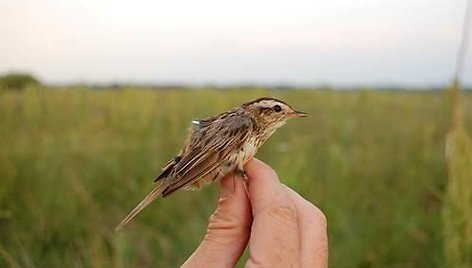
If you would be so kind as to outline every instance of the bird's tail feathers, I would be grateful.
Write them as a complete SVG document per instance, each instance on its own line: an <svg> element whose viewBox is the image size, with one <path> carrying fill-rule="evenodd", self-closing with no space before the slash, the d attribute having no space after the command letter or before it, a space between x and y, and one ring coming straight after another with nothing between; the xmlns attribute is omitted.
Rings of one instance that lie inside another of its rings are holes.
<svg viewBox="0 0 472 268"><path fill-rule="evenodd" d="M134 209L125 217L115 229L115 231L119 231L120 230L127 224L138 214L153 201L160 196L165 188L166 184L163 182L159 182L155 187Z"/></svg>

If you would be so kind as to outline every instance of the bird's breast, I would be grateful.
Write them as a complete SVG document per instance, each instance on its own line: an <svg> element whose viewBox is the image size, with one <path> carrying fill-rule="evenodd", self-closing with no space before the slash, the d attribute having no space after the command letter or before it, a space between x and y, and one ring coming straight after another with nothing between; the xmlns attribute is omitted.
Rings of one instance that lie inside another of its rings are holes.
<svg viewBox="0 0 472 268"><path fill-rule="evenodd" d="M243 146L243 151L244 151L246 156L245 159L246 160L247 160L256 154L259 146L259 144L256 138L250 138Z"/></svg>
<svg viewBox="0 0 472 268"><path fill-rule="evenodd" d="M229 155L228 156L228 164L234 167L238 167L236 166L242 167L246 161L256 154L257 150L257 144L255 140L254 139L250 139L243 144L242 145L239 150L235 151Z"/></svg>

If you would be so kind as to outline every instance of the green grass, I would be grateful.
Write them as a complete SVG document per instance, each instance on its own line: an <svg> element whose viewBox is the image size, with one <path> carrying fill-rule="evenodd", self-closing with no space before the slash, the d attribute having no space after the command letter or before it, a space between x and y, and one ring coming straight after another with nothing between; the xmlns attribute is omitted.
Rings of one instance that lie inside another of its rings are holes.
<svg viewBox="0 0 472 268"><path fill-rule="evenodd" d="M441 92L324 91L210 90L161 91L139 90L102 91L76 90L29 90L22 92L0 92L0 267L175 267L182 263L196 247L204 234L207 221L216 204L218 192L215 184L199 192L178 193L164 200L158 200L122 232L114 233L114 227L151 188L153 179L164 163L178 151L191 120L224 111L254 97L270 95L282 98L297 108L309 112L311 117L290 122L270 139L257 156L274 167L283 181L321 208L328 217L330 245L330 262L332 267L444 267L441 206L447 180L444 147L450 113ZM472 96L464 95L466 104L472 104ZM472 117L466 117L466 127L472 126ZM466 106L466 115L472 113L471 105Z"/></svg>
<svg viewBox="0 0 472 268"><path fill-rule="evenodd" d="M459 85L452 85L448 91L451 96L452 112L452 118L451 127L448 133L446 141L446 156L449 178L443 205L444 239L444 250L446 259L446 263L448 267L466 268L472 266L472 164L472 143L468 133L464 126L464 119L462 103L458 97L460 91Z"/></svg>

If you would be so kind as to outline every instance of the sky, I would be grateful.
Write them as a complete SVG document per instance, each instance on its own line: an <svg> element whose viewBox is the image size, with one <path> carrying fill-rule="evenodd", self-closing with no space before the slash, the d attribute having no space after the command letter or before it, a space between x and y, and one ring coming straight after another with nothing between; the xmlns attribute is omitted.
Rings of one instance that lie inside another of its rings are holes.
<svg viewBox="0 0 472 268"><path fill-rule="evenodd" d="M228 85L233 84L363 86L390 86L423 87L440 86L449 82L454 72L456 56L460 39L466 0L331 0L251 1L247 0L231 1L201 0L197 1L123 0L0 0L0 73L10 71L26 71L34 74L47 83L111 83L118 82ZM465 82L472 86L472 48L463 75Z"/></svg>

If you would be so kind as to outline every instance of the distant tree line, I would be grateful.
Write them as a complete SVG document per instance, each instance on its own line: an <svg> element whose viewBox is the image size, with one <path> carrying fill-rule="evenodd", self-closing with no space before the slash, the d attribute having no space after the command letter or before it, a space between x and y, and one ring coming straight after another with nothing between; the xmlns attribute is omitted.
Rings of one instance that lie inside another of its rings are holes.
<svg viewBox="0 0 472 268"><path fill-rule="evenodd" d="M30 74L24 73L6 73L8 74L0 75L0 89L13 90L21 90L27 87L34 86L39 86L42 84L41 83L37 78Z"/></svg>

